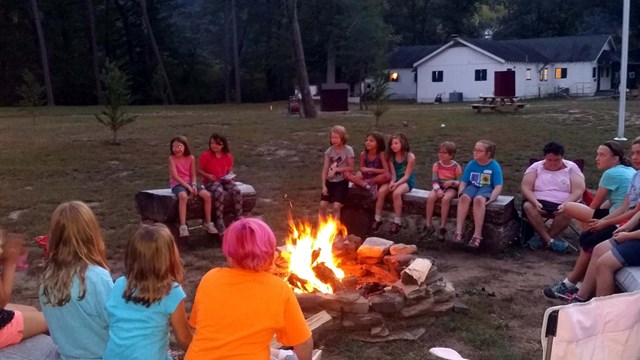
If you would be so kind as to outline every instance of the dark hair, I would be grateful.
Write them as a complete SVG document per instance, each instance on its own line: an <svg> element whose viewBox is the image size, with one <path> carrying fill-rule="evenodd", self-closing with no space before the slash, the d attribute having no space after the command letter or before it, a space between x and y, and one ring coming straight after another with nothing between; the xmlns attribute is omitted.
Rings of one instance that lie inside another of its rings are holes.
<svg viewBox="0 0 640 360"><path fill-rule="evenodd" d="M388 145L389 149L388 150L388 158L391 159L391 158L394 154L392 148L391 150L391 146L393 139L397 139L400 141L401 145L401 150L405 152L406 153L410 152L410 148L409 144L408 139L403 133L398 133L393 135L392 135L389 140Z"/></svg>
<svg viewBox="0 0 640 360"><path fill-rule="evenodd" d="M448 141L444 141L446 142L441 143L437 149L439 152L442 148L446 152L453 158L454 158L457 151L457 148L454 142Z"/></svg>
<svg viewBox="0 0 640 360"><path fill-rule="evenodd" d="M544 155L551 154L562 156L564 156L565 151L564 146L554 141L551 141L545 145L543 149L543 153Z"/></svg>
<svg viewBox="0 0 640 360"><path fill-rule="evenodd" d="M183 151L184 156L190 156L191 154L190 148L186 137L184 136L177 136L173 138L172 138L170 142L170 155L174 155L172 146L174 142L178 142L182 144L184 147L184 153Z"/></svg>
<svg viewBox="0 0 640 360"><path fill-rule="evenodd" d="M210 136L209 141L209 149L211 152L211 142L218 143L222 144L222 152L224 153L228 153L230 152L227 140L223 135L216 133L214 133Z"/></svg>
<svg viewBox="0 0 640 360"><path fill-rule="evenodd" d="M625 158L624 154L624 150L623 146L619 143L615 141L608 141L606 142L601 144L601 145L606 147L611 151L613 155L618 157L619 159L620 164L621 164L625 166L631 166L631 164L627 158Z"/></svg>
<svg viewBox="0 0 640 360"><path fill-rule="evenodd" d="M369 132L365 137L365 141L367 137L373 137L376 142L377 147L376 149L376 153L380 153L385 151L386 148L385 143L384 137L381 133L377 132Z"/></svg>
<svg viewBox="0 0 640 360"><path fill-rule="evenodd" d="M632 143L632 145L640 144L640 136L638 137L636 137Z"/></svg>
<svg viewBox="0 0 640 360"><path fill-rule="evenodd" d="M485 146L485 150L488 154L489 152L489 156L492 160L495 156L496 148L496 144L491 141L487 140L480 140L476 143L480 143L484 145Z"/></svg>

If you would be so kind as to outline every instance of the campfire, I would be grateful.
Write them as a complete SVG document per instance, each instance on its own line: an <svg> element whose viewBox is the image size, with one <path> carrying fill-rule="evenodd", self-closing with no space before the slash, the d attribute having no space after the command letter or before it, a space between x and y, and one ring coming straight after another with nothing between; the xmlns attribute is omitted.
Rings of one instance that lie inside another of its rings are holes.
<svg viewBox="0 0 640 360"><path fill-rule="evenodd" d="M363 241L360 237L348 234L347 229L331 217L314 228L309 222L296 222L289 218L290 232L275 261L275 273L283 278L295 292L303 313L314 313L325 310L335 321L339 321L343 327L353 330L363 330L360 339L367 341L380 341L403 338L413 340L425 332L424 328L410 330L398 325L411 318L423 316L435 316L453 310L455 289L438 271L434 259L418 256L416 245L397 244L392 241L377 237L370 237Z"/></svg>

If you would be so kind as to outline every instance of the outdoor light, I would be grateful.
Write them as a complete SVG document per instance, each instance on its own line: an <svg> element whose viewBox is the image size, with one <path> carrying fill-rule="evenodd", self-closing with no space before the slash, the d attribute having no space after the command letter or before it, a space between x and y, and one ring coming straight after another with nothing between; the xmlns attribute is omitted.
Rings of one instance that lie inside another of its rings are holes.
<svg viewBox="0 0 640 360"><path fill-rule="evenodd" d="M399 77L399 74L396 72L390 74L390 81L395 82L397 82Z"/></svg>

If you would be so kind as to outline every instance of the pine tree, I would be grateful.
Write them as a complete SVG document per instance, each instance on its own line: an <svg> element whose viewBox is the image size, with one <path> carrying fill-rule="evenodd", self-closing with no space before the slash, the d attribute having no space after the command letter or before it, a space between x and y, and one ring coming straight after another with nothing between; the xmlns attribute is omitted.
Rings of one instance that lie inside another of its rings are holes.
<svg viewBox="0 0 640 360"><path fill-rule="evenodd" d="M117 132L124 126L136 120L136 116L131 116L126 113L125 108L132 100L131 93L129 89L129 82L126 74L119 69L118 65L107 60L105 66L101 75L101 79L104 85L106 101L105 110L102 111L102 115L95 114L96 119L102 124L110 128L113 133L112 145L117 145Z"/></svg>
<svg viewBox="0 0 640 360"><path fill-rule="evenodd" d="M31 70L25 69L22 74L23 83L18 90L19 94L22 99L19 103L20 106L31 108L32 123L35 124L36 118L36 107L41 106L44 104L43 94L44 88L37 80Z"/></svg>
<svg viewBox="0 0 640 360"><path fill-rule="evenodd" d="M373 79L372 88L370 91L369 97L374 101L375 105L373 112L375 119L375 125L377 128L380 119L389 109L387 102L393 94L389 92L388 74L383 71L379 71L374 75Z"/></svg>

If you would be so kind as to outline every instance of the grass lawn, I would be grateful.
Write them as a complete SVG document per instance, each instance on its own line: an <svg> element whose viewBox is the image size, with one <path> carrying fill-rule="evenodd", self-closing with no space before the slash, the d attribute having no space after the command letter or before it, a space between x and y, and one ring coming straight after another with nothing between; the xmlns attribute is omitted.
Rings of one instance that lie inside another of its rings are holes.
<svg viewBox="0 0 640 360"><path fill-rule="evenodd" d="M139 222L133 199L138 190L168 186L167 158L169 154L169 139L179 134L187 136L193 152L197 154L206 149L209 135L214 131L226 134L236 161L237 179L255 186L259 198L252 215L264 217L282 240L287 232L286 218L291 204L294 217L314 220L317 211L323 153L328 146L328 129L335 124L345 125L352 145L359 153L365 135L375 125L373 116L354 107L350 113L324 114L313 120L287 116L284 103L234 106L225 105L208 106L130 107L139 119L121 130L118 146L108 145L112 134L92 116L100 110L95 107L61 107L40 110L34 125L29 111L17 108L0 108L0 226L33 237L47 232L50 214L60 202L76 199L88 202L98 216L103 229L114 276L122 274L122 252L127 239ZM451 314L440 318L425 320L427 334L415 342L397 342L372 345L352 340L340 333L328 335L321 345L326 349L324 359L423 359L430 346L451 346L473 359L536 359L541 353L539 331L544 310L551 305L541 294L541 287L562 277L572 266L576 254L561 256L549 253L512 249L501 255L473 254L434 244L423 251L436 258L439 268L454 285L459 298L472 309L468 314ZM541 156L541 149L545 142L555 140L564 144L567 150L566 158L586 158L585 173L588 187L595 188L599 177L593 160L597 145L616 136L617 102L608 99L527 101L530 106L516 113L474 113L467 104L420 105L414 104L394 104L381 120L378 130L386 134L405 132L416 157L417 188L428 188L431 164L436 160L435 148L441 141L452 140L458 145L457 161L465 163L471 159L473 146L478 139L489 139L497 143L497 159L502 165L505 178L504 194L516 194L529 157ZM190 306L199 279L210 267L224 264L221 252L217 244L183 252L188 275L185 285ZM36 304L35 280L40 271L40 251L33 242L30 256L31 268L19 277L14 302ZM640 134L640 101L628 101L626 135L631 140ZM405 242L413 242L416 234L402 234ZM192 236L209 241L200 231L194 230Z"/></svg>

